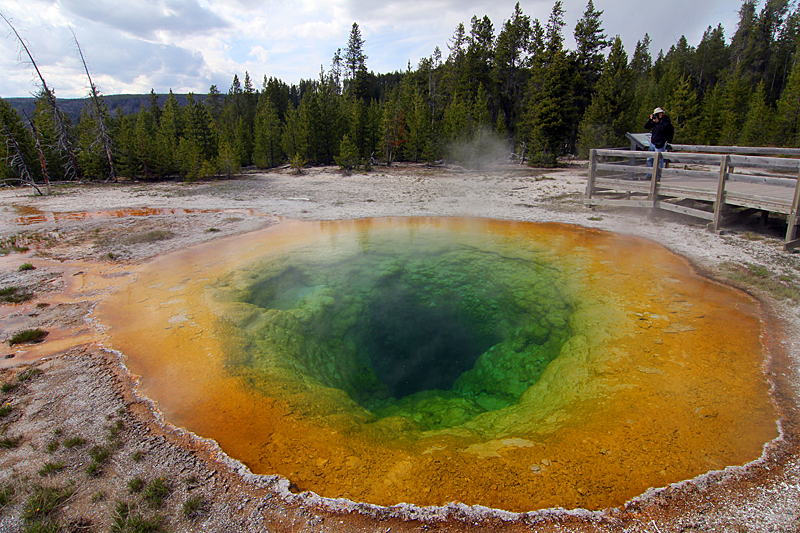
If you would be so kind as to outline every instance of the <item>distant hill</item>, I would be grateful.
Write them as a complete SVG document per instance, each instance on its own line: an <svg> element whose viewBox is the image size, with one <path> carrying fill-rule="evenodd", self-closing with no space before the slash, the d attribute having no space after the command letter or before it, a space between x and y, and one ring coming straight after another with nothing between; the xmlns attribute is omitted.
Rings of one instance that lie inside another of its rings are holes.
<svg viewBox="0 0 800 533"><path fill-rule="evenodd" d="M138 112L142 106L149 107L150 103L150 94L133 94L131 95L104 95L103 99L108 107L112 117L116 115L117 108L121 108L125 115ZM69 117L76 124L82 109L90 103L90 98L66 99L57 99L61 108ZM32 117L35 109L35 97L29 97L3 98L24 118L23 111ZM182 107L187 105L187 94L175 94L179 104ZM169 94L158 94L159 105L163 107ZM195 94L195 99L204 99L205 95Z"/></svg>

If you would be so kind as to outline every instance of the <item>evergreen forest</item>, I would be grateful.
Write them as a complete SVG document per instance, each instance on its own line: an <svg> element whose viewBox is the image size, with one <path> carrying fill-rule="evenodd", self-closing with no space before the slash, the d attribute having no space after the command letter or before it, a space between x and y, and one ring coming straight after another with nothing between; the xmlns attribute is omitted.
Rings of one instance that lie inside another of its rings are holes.
<svg viewBox="0 0 800 533"><path fill-rule="evenodd" d="M800 146L800 6L785 0L743 0L737 28L728 38L722 25L709 25L699 43L690 44L684 36L667 51L651 52L649 35L644 34L629 57L620 38L604 34L602 15L591 0L574 28L575 50L565 48L565 14L561 0L556 1L546 22L530 18L518 5L499 27L485 15L458 25L447 43L404 71L380 74L369 71L360 29L354 22L347 44L332 54L331 65L320 69L319 77L290 85L271 76L256 81L247 73L234 75L226 93L213 84L204 95L189 94L183 106L171 91L163 104L155 93L137 113L112 115L89 77L90 96L77 122L60 112L55 96L42 76L33 116L22 116L0 99L0 132L6 144L5 164L0 163L0 181L31 184L72 179L111 180L121 177L144 179L179 177L185 180L238 173L242 167L274 168L278 166L337 165L347 172L379 163L455 161L468 165L494 153L538 166L554 166L565 155L586 156L591 148L628 146L625 132L639 132L655 106L664 107L674 123L676 144Z"/></svg>

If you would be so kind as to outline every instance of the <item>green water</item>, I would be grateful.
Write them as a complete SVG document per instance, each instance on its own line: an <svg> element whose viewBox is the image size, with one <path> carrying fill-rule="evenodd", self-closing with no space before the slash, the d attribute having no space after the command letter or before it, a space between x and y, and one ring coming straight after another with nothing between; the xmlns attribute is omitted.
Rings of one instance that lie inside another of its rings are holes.
<svg viewBox="0 0 800 533"><path fill-rule="evenodd" d="M239 276L234 298L251 310L242 327L244 348L230 363L235 372L246 372L255 387L274 386L274 380L258 380L259 374L277 376L297 387L338 389L367 412L367 418L401 417L422 430L459 426L482 413L515 404L524 391L536 382L570 336L569 320L575 306L568 296L566 274L533 245L523 246L502 236L459 234L424 228L412 233L394 230L373 231L352 242L342 237L273 257Z"/></svg>

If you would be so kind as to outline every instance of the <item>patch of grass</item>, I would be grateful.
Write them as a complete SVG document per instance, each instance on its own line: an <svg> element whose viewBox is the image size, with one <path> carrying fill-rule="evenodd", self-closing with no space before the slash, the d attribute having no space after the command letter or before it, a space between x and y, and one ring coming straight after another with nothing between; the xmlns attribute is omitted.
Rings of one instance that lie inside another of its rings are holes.
<svg viewBox="0 0 800 533"><path fill-rule="evenodd" d="M135 513L129 514L124 517L115 518L114 523L111 529L112 533L157 533L165 531L160 517L145 518L141 514Z"/></svg>
<svg viewBox="0 0 800 533"><path fill-rule="evenodd" d="M127 237L122 241L126 244L131 245L136 244L156 242L169 239L175 236L173 232L166 230L152 230L146 232L136 233Z"/></svg>
<svg viewBox="0 0 800 533"><path fill-rule="evenodd" d="M37 521L27 524L25 528L22 531L22 533L61 533L62 529L60 525L56 522L52 520L47 520L45 521Z"/></svg>
<svg viewBox="0 0 800 533"><path fill-rule="evenodd" d="M9 382L7 383L3 383L0 387L0 391L4 392L2 393L7 393L12 391L19 387L19 383L15 383Z"/></svg>
<svg viewBox="0 0 800 533"><path fill-rule="evenodd" d="M53 475L59 472L64 469L66 465L60 462L48 462L38 471L39 475L43 477Z"/></svg>
<svg viewBox="0 0 800 533"><path fill-rule="evenodd" d="M20 272L34 270L37 268L30 263L28 262L21 264L18 270Z"/></svg>
<svg viewBox="0 0 800 533"><path fill-rule="evenodd" d="M770 272L768 268L762 265L747 264L747 269L752 276L759 278L765 279L770 277Z"/></svg>
<svg viewBox="0 0 800 533"><path fill-rule="evenodd" d="M138 450L132 454L132 460L135 462L139 462L144 458L145 454L142 450Z"/></svg>
<svg viewBox="0 0 800 533"><path fill-rule="evenodd" d="M19 287L11 286L0 289L0 302L7 303L12 303L14 304L24 302L29 300L34 296L31 292Z"/></svg>
<svg viewBox="0 0 800 533"><path fill-rule="evenodd" d="M24 330L13 335L8 341L10 346L13 346L19 344L32 344L42 342L49 332L37 328L35 329Z"/></svg>
<svg viewBox="0 0 800 533"><path fill-rule="evenodd" d="M111 455L111 451L107 448L96 445L90 449L89 454L91 456L92 460L85 470L88 475L93 476L99 476L102 472L102 465L108 460Z"/></svg>
<svg viewBox="0 0 800 533"><path fill-rule="evenodd" d="M183 505L183 513L186 518L190 520L193 520L201 518L207 515L210 507L209 502L200 496L195 496L186 500Z"/></svg>
<svg viewBox="0 0 800 533"><path fill-rule="evenodd" d="M141 478L137 477L132 479L128 483L128 489L130 493L138 493L143 490L145 486L145 482Z"/></svg>
<svg viewBox="0 0 800 533"><path fill-rule="evenodd" d="M7 403L0 406L0 418L3 418L7 416L12 412L12 409L11 404Z"/></svg>
<svg viewBox="0 0 800 533"><path fill-rule="evenodd" d="M751 231L747 231L742 234L742 238L746 240L753 241L763 241L765 238L761 235L757 233Z"/></svg>
<svg viewBox="0 0 800 533"><path fill-rule="evenodd" d="M800 289L793 284L772 277L770 271L765 266L747 263L742 264L733 262L725 262L719 266L727 277L733 281L764 291L778 299L783 299L800 300Z"/></svg>
<svg viewBox="0 0 800 533"><path fill-rule="evenodd" d="M210 228L209 228L205 231L211 233L220 232L221 230L217 228L212 227Z"/></svg>
<svg viewBox="0 0 800 533"><path fill-rule="evenodd" d="M15 494L14 488L9 485L5 485L0 488L0 509L5 507L12 502Z"/></svg>
<svg viewBox="0 0 800 533"><path fill-rule="evenodd" d="M28 522L45 519L51 515L71 497L72 491L63 488L35 486L30 497L26 502L23 509L23 518Z"/></svg>
<svg viewBox="0 0 800 533"><path fill-rule="evenodd" d="M69 449L83 445L87 441L80 437L70 437L72 438L65 439L63 443L64 447Z"/></svg>
<svg viewBox="0 0 800 533"><path fill-rule="evenodd" d="M21 435L16 437L5 437L0 440L0 449L13 449L18 447L22 440Z"/></svg>
<svg viewBox="0 0 800 533"><path fill-rule="evenodd" d="M146 486L143 492L143 498L151 507L158 508L162 506L164 502L171 493L172 489L168 481L163 478L156 478Z"/></svg>
<svg viewBox="0 0 800 533"><path fill-rule="evenodd" d="M101 491L92 495L91 500L92 503L99 503L106 500L106 493Z"/></svg>
<svg viewBox="0 0 800 533"><path fill-rule="evenodd" d="M112 440L116 439L120 432L122 432L125 428L123 421L117 420L115 424L109 428L109 432L108 439Z"/></svg>
<svg viewBox="0 0 800 533"><path fill-rule="evenodd" d="M22 383L30 380L37 376L42 374L44 372L38 368L29 368L29 369L19 374L17 378L18 382Z"/></svg>
<svg viewBox="0 0 800 533"><path fill-rule="evenodd" d="M46 449L47 452L52 454L53 453L59 448L60 444L58 440L57 439L53 439L47 444Z"/></svg>
<svg viewBox="0 0 800 533"><path fill-rule="evenodd" d="M12 252L23 253L28 251L30 249L28 247L20 244L18 236L12 236L4 239L0 239L0 255L7 255Z"/></svg>

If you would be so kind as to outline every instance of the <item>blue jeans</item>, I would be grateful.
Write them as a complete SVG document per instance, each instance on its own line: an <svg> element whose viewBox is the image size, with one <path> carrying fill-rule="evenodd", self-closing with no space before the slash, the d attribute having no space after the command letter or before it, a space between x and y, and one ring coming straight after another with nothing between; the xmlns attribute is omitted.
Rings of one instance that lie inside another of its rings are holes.
<svg viewBox="0 0 800 533"><path fill-rule="evenodd" d="M666 151L667 144L665 143L663 147L659 148L655 147L655 145L651 143L648 150L649 151L662 153ZM653 168L653 158L648 158L646 166L649 168ZM659 168L664 168L664 160L661 156L660 161ZM651 179L652 174L647 174L645 179Z"/></svg>

